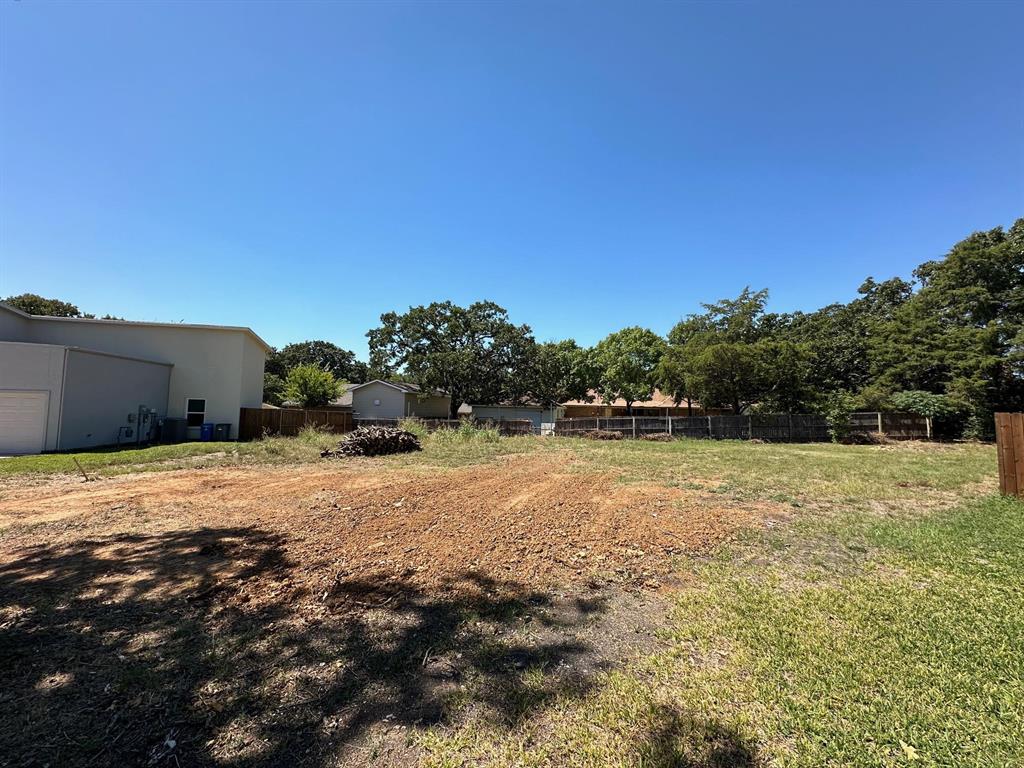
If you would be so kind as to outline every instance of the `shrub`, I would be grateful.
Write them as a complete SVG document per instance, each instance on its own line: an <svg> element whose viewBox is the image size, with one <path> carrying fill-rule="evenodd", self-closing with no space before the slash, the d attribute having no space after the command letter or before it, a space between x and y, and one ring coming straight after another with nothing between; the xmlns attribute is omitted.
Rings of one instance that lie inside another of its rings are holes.
<svg viewBox="0 0 1024 768"><path fill-rule="evenodd" d="M321 407L326 405L339 395L340 389L340 384L330 372L311 364L297 366L289 371L285 384L285 399L298 402L302 408Z"/></svg>
<svg viewBox="0 0 1024 768"><path fill-rule="evenodd" d="M495 428L480 427L468 419L464 419L457 428L441 428L432 433L431 438L440 443L467 442L481 442L490 443L497 442L500 438L500 432Z"/></svg>
<svg viewBox="0 0 1024 768"><path fill-rule="evenodd" d="M427 437L429 431L426 427L420 420L413 418L406 418L399 421L398 428L415 435L421 440Z"/></svg>
<svg viewBox="0 0 1024 768"><path fill-rule="evenodd" d="M851 414L855 406L855 399L846 392L835 392L826 399L823 411L831 438L833 442L843 442L849 438L851 431Z"/></svg>

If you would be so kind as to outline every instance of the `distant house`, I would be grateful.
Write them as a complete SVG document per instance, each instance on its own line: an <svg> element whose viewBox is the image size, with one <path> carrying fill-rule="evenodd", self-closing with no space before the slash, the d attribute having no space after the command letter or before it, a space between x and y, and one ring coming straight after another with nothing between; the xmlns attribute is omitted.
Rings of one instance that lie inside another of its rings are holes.
<svg viewBox="0 0 1024 768"><path fill-rule="evenodd" d="M560 417L561 409L528 404L524 405L504 404L495 405L477 404L463 404L458 411L460 416L467 416L479 421L501 421L530 420L533 424L535 431L540 431L542 423L551 423Z"/></svg>
<svg viewBox="0 0 1024 768"><path fill-rule="evenodd" d="M411 416L444 419L448 418L451 400L450 396L437 390L427 391L412 383L376 380L353 386L337 401L339 405L351 405L354 419L399 419Z"/></svg>
<svg viewBox="0 0 1024 768"><path fill-rule="evenodd" d="M218 438L236 437L241 407L261 407L264 364L270 347L249 328L237 327L36 316L0 303L0 454L66 450L112 445L155 436L154 423L165 417L180 419L181 438L198 438L203 423L224 424Z"/></svg>
<svg viewBox="0 0 1024 768"><path fill-rule="evenodd" d="M595 391L591 390L588 394L593 397L593 401L574 400L563 403L565 418L581 418L594 417L609 418L619 416L701 416L728 413L728 410L718 409L705 410L697 401L685 402L677 405L671 397L656 389L649 400L634 402L630 413L626 402L620 398L610 403L605 403Z"/></svg>

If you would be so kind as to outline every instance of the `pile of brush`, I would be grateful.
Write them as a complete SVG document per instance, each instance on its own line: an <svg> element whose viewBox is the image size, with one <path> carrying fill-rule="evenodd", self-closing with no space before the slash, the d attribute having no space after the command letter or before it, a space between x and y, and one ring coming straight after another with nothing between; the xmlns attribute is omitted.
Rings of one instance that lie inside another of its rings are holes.
<svg viewBox="0 0 1024 768"><path fill-rule="evenodd" d="M641 435L641 439L649 441L662 442L670 442L673 440L673 436L665 431L660 433L649 433Z"/></svg>
<svg viewBox="0 0 1024 768"><path fill-rule="evenodd" d="M418 437L411 432L394 427L376 426L369 426L359 428L347 434L338 444L336 448L323 450L320 457L355 456L374 456L422 450Z"/></svg>
<svg viewBox="0 0 1024 768"><path fill-rule="evenodd" d="M623 434L620 432L596 429L581 433L583 438L599 440L619 440L623 439Z"/></svg>

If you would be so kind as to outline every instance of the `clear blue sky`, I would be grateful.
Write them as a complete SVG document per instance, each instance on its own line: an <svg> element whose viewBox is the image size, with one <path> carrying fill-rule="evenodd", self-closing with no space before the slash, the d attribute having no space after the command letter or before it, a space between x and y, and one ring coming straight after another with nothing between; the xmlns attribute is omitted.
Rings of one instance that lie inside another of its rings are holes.
<svg viewBox="0 0 1024 768"><path fill-rule="evenodd" d="M1024 3L683 4L573 2L531 3L64 3L0 1L0 296L28 291L72 301L87 311L144 319L249 325L274 345L310 338L328 339L365 355L365 334L382 312L437 300L496 300L543 339L570 337L590 344L614 329L638 323L663 333L700 303L736 294L746 285L770 288L773 310L811 309L853 296L863 277L903 275L974 230L1006 225L1024 213Z"/></svg>

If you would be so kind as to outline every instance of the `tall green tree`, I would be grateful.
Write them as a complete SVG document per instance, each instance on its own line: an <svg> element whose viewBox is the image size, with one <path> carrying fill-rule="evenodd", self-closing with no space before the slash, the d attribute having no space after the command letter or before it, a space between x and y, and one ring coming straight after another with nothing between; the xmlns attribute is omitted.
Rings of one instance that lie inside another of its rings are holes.
<svg viewBox="0 0 1024 768"><path fill-rule="evenodd" d="M633 403L650 399L657 382L658 367L666 348L665 340L650 330L639 327L631 327L613 333L606 337L594 347L593 360L598 373L597 391L605 402L612 402L620 397L627 403L627 412L631 413Z"/></svg>
<svg viewBox="0 0 1024 768"><path fill-rule="evenodd" d="M386 373L397 372L426 389L441 389L451 396L451 417L455 418L461 403L493 403L519 400L527 395L529 379L524 374L530 366L530 355L536 345L529 326L511 324L505 309L492 302L478 302L464 308L447 301L411 308L404 314L392 312L382 314L380 327L368 331L371 368Z"/></svg>
<svg viewBox="0 0 1024 768"><path fill-rule="evenodd" d="M364 383L367 379L368 365L356 359L355 353L323 340L310 340L286 345L280 350L275 350L268 356L265 368L266 372L284 378L292 368L302 365L313 365L329 372L338 380L354 383Z"/></svg>
<svg viewBox="0 0 1024 768"><path fill-rule="evenodd" d="M704 407L728 407L738 414L746 407L756 401L760 390L758 379L758 357L753 344L722 342L693 348L693 353L687 363L689 381L693 393Z"/></svg>
<svg viewBox="0 0 1024 768"><path fill-rule="evenodd" d="M973 431L991 431L991 414L996 409L1019 410L1024 408L1024 254L1024 219L1018 219L1007 232L1001 228L975 233L955 245L944 258L922 264L914 272L919 289L895 311L889 321L882 324L872 346L872 372L874 379L892 391L917 390L952 396L969 415Z"/></svg>
<svg viewBox="0 0 1024 768"><path fill-rule="evenodd" d="M598 386L598 373L590 350L582 348L572 339L560 341L536 344L528 354L529 365L524 374L527 379L526 387L528 399L546 405L555 405L571 400L587 400L591 389Z"/></svg>

